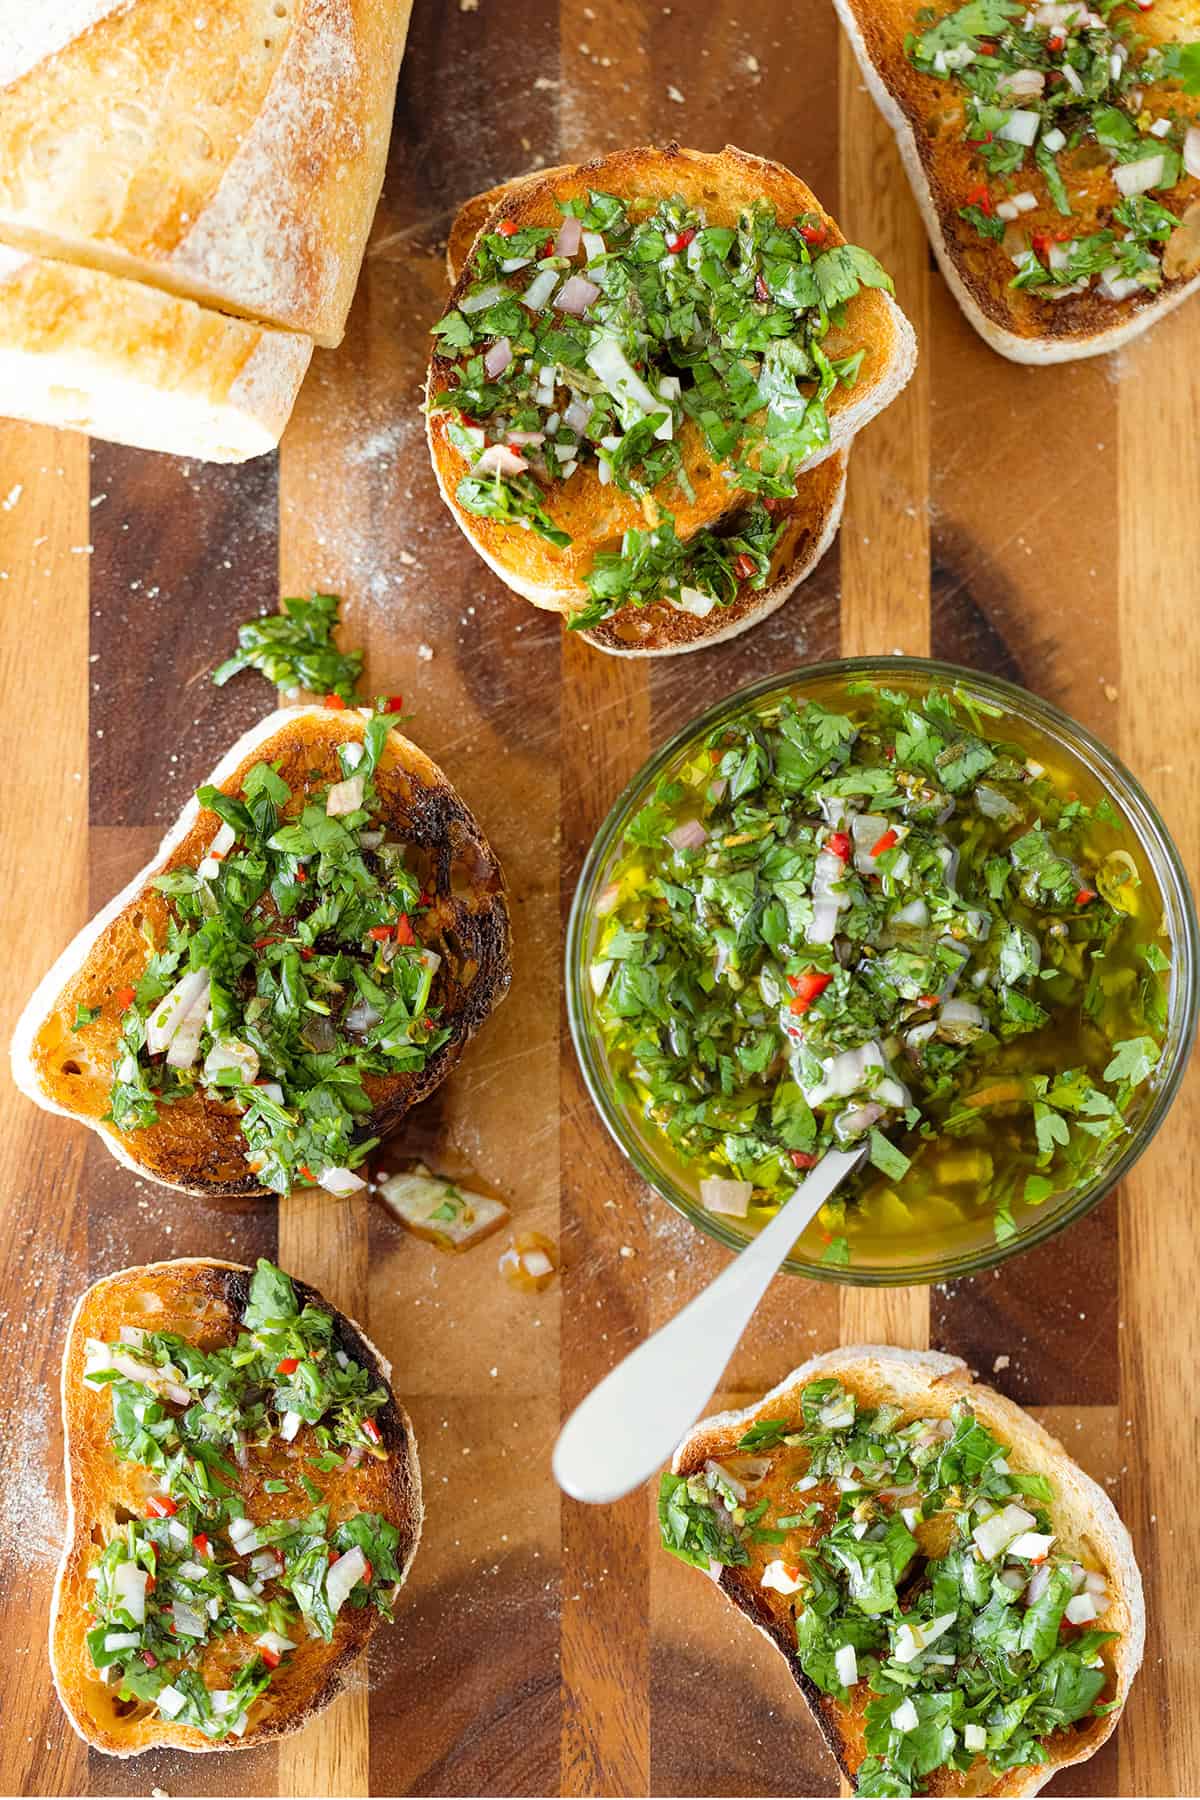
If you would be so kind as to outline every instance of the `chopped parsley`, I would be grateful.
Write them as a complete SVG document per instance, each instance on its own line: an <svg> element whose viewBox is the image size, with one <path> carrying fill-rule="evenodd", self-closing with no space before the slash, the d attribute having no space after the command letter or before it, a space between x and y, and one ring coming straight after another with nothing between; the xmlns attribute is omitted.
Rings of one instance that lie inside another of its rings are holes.
<svg viewBox="0 0 1200 1800"><path fill-rule="evenodd" d="M1163 250L1198 188L1185 169L1185 139L1197 120L1191 98L1200 93L1200 43L1152 42L1136 29L1141 9L1131 0L1103 0L1096 6L1025 5L1019 0L970 0L945 12L923 5L905 45L910 61L921 73L955 84L964 94L962 133L974 164L959 215L985 243L1003 243L1016 267L1010 286L1056 301L1093 287L1114 303L1160 287L1165 276Z"/></svg>
<svg viewBox="0 0 1200 1800"><path fill-rule="evenodd" d="M831 683L820 699L802 693L760 701L688 747L630 817L610 872L591 950L592 1027L602 1039L618 1098L691 1174L749 1184L749 1227L763 1223L825 1148L864 1142L869 1160L822 1211L814 1236L833 1265L890 1240L934 1239L992 1226L999 1242L1014 1235L1019 1210L1091 1180L1138 1118L1161 1055L1170 960L1160 942L1161 908L1128 825L1061 749L966 692L913 684Z"/></svg>
<svg viewBox="0 0 1200 1800"><path fill-rule="evenodd" d="M214 685L222 686L242 670L253 669L282 690L337 695L349 703L362 672L362 651L339 652L334 639L340 602L337 596L315 593L311 598L293 597L282 600L282 611L253 618L238 628L238 650L212 674Z"/></svg>
<svg viewBox="0 0 1200 1800"><path fill-rule="evenodd" d="M798 1420L773 1420L754 1448L769 1450L769 1465L734 1454L691 1475L663 1474L658 1505L663 1545L688 1562L747 1568L749 1580L791 1596L799 1668L818 1689L864 1716L865 1730L855 1792L872 1796L921 1794L985 1760L993 1778L1046 1760L1047 1746L1057 1734L1113 1708L1113 1678L1106 1648L1119 1634L1096 1627L1111 1603L1105 1571L1084 1567L1085 1551L1060 1543L1055 1533L1053 1484L1044 1474L1011 1472L1005 1447L963 1402L947 1418L905 1418L897 1405L865 1409L837 1381L828 1378L805 1387Z"/></svg>
<svg viewBox="0 0 1200 1800"><path fill-rule="evenodd" d="M862 350L831 360L822 345L860 290L893 285L876 260L857 246L830 244L826 222L815 213L784 223L764 201L744 211L736 227L717 226L677 195L654 203L595 192L561 204L565 220L578 220L582 238L571 254L558 254L556 231L530 226L489 231L474 250L467 290L434 329L438 355L452 362L452 378L431 398L430 411L454 415L446 435L470 465L455 493L463 509L532 532L561 549L572 541L555 519L558 492L581 465L644 503L647 527L628 531L619 550L599 553L584 576L589 597L570 623L592 626L623 607L664 603L700 614L733 603L744 585L764 586L779 531L770 506L793 496L798 473L830 443L827 402L835 387L858 380ZM694 495L682 446L686 433L700 442L696 459L721 465L730 503L720 522L680 541L674 516Z"/></svg>
<svg viewBox="0 0 1200 1800"><path fill-rule="evenodd" d="M137 1464L154 1479L144 1516L116 1525L93 1565L91 1660L120 1701L148 1701L173 1723L192 1726L216 1742L244 1733L251 1708L292 1650L310 1634L331 1641L341 1606L374 1607L389 1620L402 1575L399 1530L379 1513L335 1511L298 1465L313 1459L328 1471L388 1457L375 1419L389 1397L336 1343L332 1315L309 1302L301 1308L289 1277L262 1259L252 1279L241 1329L232 1342L205 1349L176 1334L128 1326L114 1343L87 1340L84 1381L111 1398L110 1445L118 1462ZM287 1494L295 1481L310 1503L300 1516L285 1516L269 1505L252 1520L245 1496ZM339 1577L331 1574L342 1554L358 1549Z"/></svg>
<svg viewBox="0 0 1200 1800"><path fill-rule="evenodd" d="M318 1181L344 1192L359 1183L352 1173L378 1140L363 1134L373 1109L370 1079L421 1069L449 1037L433 987L442 957L420 940L431 902L390 824L376 788L377 767L393 720L378 713L338 748L340 780L332 784L314 779L293 790L270 762L253 765L236 796L207 786L197 796L220 826L198 866L176 865L153 880L169 911L165 932L157 938L120 1025L108 1116L118 1132L151 1128L174 1102L198 1094L238 1110L248 1167L262 1187L282 1193Z"/></svg>

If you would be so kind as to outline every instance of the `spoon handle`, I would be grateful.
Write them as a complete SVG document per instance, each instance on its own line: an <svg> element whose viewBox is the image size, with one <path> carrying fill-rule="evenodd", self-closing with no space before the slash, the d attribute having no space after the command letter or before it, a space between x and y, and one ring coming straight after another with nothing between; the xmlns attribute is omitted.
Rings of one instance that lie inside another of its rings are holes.
<svg viewBox="0 0 1200 1800"><path fill-rule="evenodd" d="M758 1234L711 1284L625 1358L580 1403L562 1429L554 1451L553 1469L560 1486L575 1499L591 1503L608 1503L630 1492L661 1467L704 1407L773 1275L802 1231L864 1153L858 1151L828 1151L769 1225Z"/></svg>

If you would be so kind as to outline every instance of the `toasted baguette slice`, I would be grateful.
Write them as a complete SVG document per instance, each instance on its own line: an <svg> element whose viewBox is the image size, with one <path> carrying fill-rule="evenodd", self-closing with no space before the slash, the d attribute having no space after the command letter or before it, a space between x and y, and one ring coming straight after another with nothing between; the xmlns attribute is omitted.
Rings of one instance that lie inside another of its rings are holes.
<svg viewBox="0 0 1200 1800"><path fill-rule="evenodd" d="M32 7L24 0L0 0L0 239L50 256L129 277L217 308L305 333L326 346L341 340L384 173L397 77L412 0L226 0L212 7L175 0L132 0Z"/></svg>
<svg viewBox="0 0 1200 1800"><path fill-rule="evenodd" d="M178 1334L208 1350L235 1340L253 1272L240 1264L208 1259L183 1259L130 1268L96 1282L79 1298L68 1329L62 1376L67 1534L53 1592L50 1621L50 1663L56 1689L72 1727L91 1746L107 1754L128 1758L162 1746L195 1753L252 1747L300 1729L332 1701L381 1619L375 1607L341 1609L332 1642L304 1638L252 1709L244 1736L215 1743L197 1729L170 1722L151 1704L121 1703L94 1669L84 1636L91 1625L89 1568L124 1516L145 1516L147 1496L157 1487L149 1471L114 1457L110 1443L111 1401L107 1392L84 1386L85 1340L115 1341L123 1324ZM317 1291L293 1279L298 1302L316 1305L333 1314L333 1343L390 1392L376 1418L387 1460L366 1459L359 1468L320 1474L319 1482L330 1507L331 1528L352 1512L377 1511L401 1532L397 1560L406 1577L417 1549L423 1520L421 1477L412 1423L390 1391L391 1366L355 1323L328 1305ZM247 1485L251 1516L258 1521L295 1512L295 1496L270 1496ZM295 1441L301 1457L314 1449L306 1427ZM222 1673L213 1650L215 1685Z"/></svg>
<svg viewBox="0 0 1200 1800"><path fill-rule="evenodd" d="M453 229L449 260L458 277L446 310L454 308L472 281L470 258L459 268L458 257L495 213L519 227L544 224L551 231L562 221L558 201L597 188L653 203L676 194L702 208L711 224L735 224L741 211L756 200L767 199L786 222L805 212L820 216L829 246L846 240L805 184L781 166L730 147L714 155L669 146L616 153L576 167L537 172L478 199ZM538 606L571 616L590 600L584 579L597 551L618 546L626 529L644 529L647 515L637 498L600 483L594 468L584 465L546 496L546 510L573 542L564 550L523 529L469 513L457 503L456 487L468 470L467 460L450 439L451 416L435 412L427 418L431 454L443 499L480 556L515 591ZM895 397L910 377L917 353L912 328L891 297L880 290L863 290L846 306L844 322L832 330L824 348L834 357L862 347L866 353L856 386L837 390L828 401L832 441L806 464L807 469L846 450L854 434ZM595 639L604 648L649 652L694 647L735 633L778 605L817 557L784 553L764 592L751 595L735 621L714 608L702 633L673 619L654 619L645 639L602 630ZM662 496L684 542L701 530L733 522L747 499L706 452L697 426L685 420L679 439L696 497L681 504L670 481ZM802 542L823 548L836 528L835 486L804 502ZM429 372L430 396L453 384L453 362L435 353ZM655 614L672 614L675 608L657 607Z"/></svg>
<svg viewBox="0 0 1200 1800"><path fill-rule="evenodd" d="M685 1476L732 1452L749 1426L759 1419L799 1417L801 1389L816 1378L835 1377L867 1409L890 1403L901 1408L901 1423L916 1418L946 1418L957 1401L967 1400L979 1419L1009 1448L1007 1459L1013 1471L1046 1473L1054 1484L1056 1497L1051 1511L1060 1549L1104 1571L1112 1601L1095 1626L1122 1634L1108 1647L1115 1710L1050 1740L1046 1764L1016 1768L995 1779L981 1757L964 1776L942 1769L929 1778L925 1793L1019 1796L1037 1794L1058 1770L1088 1759L1112 1733L1142 1659L1145 1630L1143 1589L1129 1534L1104 1490L1071 1460L1062 1445L1020 1407L990 1388L973 1382L965 1362L949 1355L877 1346L846 1347L810 1358L753 1406L700 1421L678 1447L671 1467ZM777 1551L752 1548L750 1565L733 1569L714 1564L710 1572L724 1593L782 1653L843 1775L852 1783L865 1753L862 1714L819 1690L797 1662L792 1601L759 1585L764 1566Z"/></svg>
<svg viewBox="0 0 1200 1800"><path fill-rule="evenodd" d="M196 1092L161 1108L158 1124L124 1135L105 1121L119 1021L115 990L136 984L149 955L144 929L161 942L169 915L162 896L148 884L154 875L183 864L196 867L220 823L192 797L148 864L74 939L39 984L18 1022L11 1049L14 1078L22 1091L44 1108L79 1119L100 1133L115 1156L132 1171L182 1192L211 1196L256 1196L263 1193L244 1158L244 1142L236 1113ZM422 922L423 941L443 956L431 994L453 1036L420 1070L363 1078L375 1108L362 1127L365 1136L383 1135L444 1079L487 1016L507 991L511 974L508 907L501 869L480 828L441 770L399 732L392 731L374 780L393 827L427 859L434 903ZM276 764L296 796L341 778L336 747L347 740L361 741L367 715L309 705L275 711L234 744L209 779L227 793L237 793L250 767L265 760ZM83 1034L71 1030L78 1005L101 1008L101 1018Z"/></svg>
<svg viewBox="0 0 1200 1800"><path fill-rule="evenodd" d="M799 480L795 497L778 510L786 516L785 529L776 548L770 579L761 591L745 586L732 604L699 617L667 604L619 609L598 626L578 634L594 646L614 655L661 656L705 648L742 633L778 609L823 557L839 529L845 499L848 450L835 454ZM537 181L569 173L566 167L533 172L466 201L454 218L447 243L447 266L451 286L456 284L477 237L495 215L502 217L520 192Z"/></svg>
<svg viewBox="0 0 1200 1800"><path fill-rule="evenodd" d="M0 409L9 416L84 432L138 447L223 462L239 462L274 450L290 415L313 350L311 338L233 318L129 280L0 246Z"/></svg>
<svg viewBox="0 0 1200 1800"><path fill-rule="evenodd" d="M904 53L905 36L916 28L917 0L835 0L835 5L872 97L895 134L905 169L943 275L971 324L996 352L1023 364L1046 365L1113 352L1133 340L1200 288L1200 182L1186 180L1181 189L1193 212L1189 272L1167 278L1156 293L1144 292L1118 303L1092 289L1055 302L1009 286L1014 266L1000 244L984 242L957 213L980 178L956 126L937 138L929 123L947 111L947 83L917 71ZM1190 0L1172 0L1137 16L1137 31L1144 37L1164 40L1195 35L1196 15ZM1058 230L1064 221L1049 208L1044 218L1049 230ZM1174 94L1178 107L1195 110L1195 102Z"/></svg>

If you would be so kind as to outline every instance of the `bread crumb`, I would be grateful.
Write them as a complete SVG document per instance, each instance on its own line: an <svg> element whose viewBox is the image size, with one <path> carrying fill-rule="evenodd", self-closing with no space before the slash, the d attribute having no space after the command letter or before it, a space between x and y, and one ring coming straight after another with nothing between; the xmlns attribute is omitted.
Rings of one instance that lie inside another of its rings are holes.
<svg viewBox="0 0 1200 1800"><path fill-rule="evenodd" d="M621 1245L619 1254L622 1258L631 1259L636 1256L636 1252L634 1248L628 1245Z"/></svg>
<svg viewBox="0 0 1200 1800"><path fill-rule="evenodd" d="M426 643L423 642L418 645L417 653L419 660L426 661L432 661L434 654L432 647Z"/></svg>
<svg viewBox="0 0 1200 1800"><path fill-rule="evenodd" d="M459 10L464 13L473 12L478 11L479 0L459 0Z"/></svg>
<svg viewBox="0 0 1200 1800"><path fill-rule="evenodd" d="M23 486L20 482L12 487L0 506L6 511L11 511L17 504L23 491Z"/></svg>
<svg viewBox="0 0 1200 1800"><path fill-rule="evenodd" d="M666 89L667 98L674 103L682 105L685 104L684 96L680 90L673 85L668 85Z"/></svg>
<svg viewBox="0 0 1200 1800"><path fill-rule="evenodd" d="M1007 1369L1010 1365L1011 1360L1009 1355L1005 1354L1000 1354L995 1357L993 1364L993 1372L997 1373Z"/></svg>

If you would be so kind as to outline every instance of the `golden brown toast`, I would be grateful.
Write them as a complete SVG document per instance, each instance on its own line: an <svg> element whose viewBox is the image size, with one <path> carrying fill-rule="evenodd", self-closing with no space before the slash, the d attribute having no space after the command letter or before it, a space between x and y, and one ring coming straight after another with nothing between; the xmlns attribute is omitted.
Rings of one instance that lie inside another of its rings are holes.
<svg viewBox="0 0 1200 1800"><path fill-rule="evenodd" d="M849 450L836 453L799 480L794 498L777 504L774 515L787 521L773 557L772 575L763 590L745 586L733 602L702 619L667 604L622 607L595 627L578 634L596 647L612 654L658 656L705 648L739 634L775 611L816 567L837 534L844 505ZM447 270L452 287L457 283L478 234L509 211L517 194L538 181L570 172L566 166L533 172L467 200L454 217L447 244Z"/></svg>
<svg viewBox="0 0 1200 1800"><path fill-rule="evenodd" d="M304 1636L252 1710L244 1736L215 1743L195 1728L170 1722L149 1703L119 1701L93 1667L84 1635L91 1626L89 1569L123 1518L145 1516L147 1498L158 1484L150 1471L115 1457L110 1443L111 1401L106 1388L88 1388L83 1379L86 1340L115 1341L123 1325L179 1334L206 1351L235 1341L252 1271L240 1265L203 1258L138 1266L101 1279L83 1293L71 1318L64 1355L62 1385L68 1532L52 1597L49 1657L55 1685L71 1725L90 1746L123 1758L162 1746L193 1752L252 1747L303 1727L337 1696L347 1673L381 1620L375 1607L345 1607L338 1613L332 1643ZM376 1419L386 1460L367 1457L359 1467L319 1476L332 1528L352 1513L370 1511L384 1516L401 1534L397 1560L406 1576L419 1543L423 1514L420 1470L411 1420L390 1393ZM250 1518L259 1523L295 1512L296 1497L266 1493L260 1483L314 1453L311 1430L305 1426L289 1446L276 1441L245 1469L240 1489ZM328 1305L316 1291L294 1280L297 1300L333 1314L333 1346L367 1369L374 1384L389 1387L391 1367L353 1322ZM210 1688L228 1676L231 1644L240 1662L253 1652L249 1639L233 1632L209 1646L200 1670Z"/></svg>
<svg viewBox="0 0 1200 1800"><path fill-rule="evenodd" d="M711 224L735 224L742 209L759 198L770 202L783 222L807 213L819 217L826 247L845 243L841 232L803 182L778 165L729 147L713 156L672 146L619 152L576 167L538 171L471 200L454 221L447 257L454 286L446 311L453 311L471 283L470 247L484 227L506 220L517 230L534 224L556 229L562 218L557 202L596 189L653 203L676 194L702 209ZM618 547L625 530L646 527L646 506L613 484L604 486L587 462L545 493L546 510L573 543L562 550L534 534L465 511L454 493L469 464L450 438L452 419L445 413L429 413L428 434L438 484L455 518L483 559L517 592L536 605L572 616L589 601L584 579L597 551ZM835 532L843 487L834 479L807 493L802 474L796 504L780 502L796 525L774 555L767 585L698 621L665 604L644 609L655 616L634 626L608 618L601 629L582 633L602 648L646 655L693 647L735 634L778 605L810 569ZM824 345L831 358L861 347L865 353L857 384L830 395L831 443L806 464L806 472L825 459L843 458L854 433L902 389L915 362L915 341L906 318L882 290L863 290L850 303ZM672 513L680 540L735 517L746 494L727 479L727 467L707 454L697 425L685 419L678 438L695 497L683 500L669 478L654 496ZM452 385L453 360L435 353L427 385L430 397Z"/></svg>
<svg viewBox="0 0 1200 1800"><path fill-rule="evenodd" d="M1054 1736L1045 1764L1015 1768L995 1778L981 1757L962 1776L945 1768L934 1772L923 1791L933 1794L1033 1795L1059 1770L1090 1758L1112 1732L1142 1659L1145 1625L1143 1589L1129 1534L1104 1490L1071 1460L1061 1443L1012 1401L988 1387L974 1383L963 1360L942 1354L875 1346L845 1347L811 1358L751 1407L700 1421L675 1451L673 1472L688 1475L733 1453L747 1429L759 1419L800 1419L800 1391L812 1380L834 1376L865 1409L892 1403L901 1409L901 1423L917 1418L947 1419L956 1401L967 1400L981 1423L1009 1447L1006 1458L1013 1471L1048 1474L1057 1492L1051 1512L1059 1549L1105 1574L1111 1599L1095 1627L1122 1634L1104 1649L1114 1711ZM852 1783L865 1754L862 1711L865 1684L851 1690L858 1703L843 1704L814 1685L798 1663L792 1599L759 1584L764 1568L779 1550L751 1544L747 1567L711 1567L718 1586L783 1655L843 1775ZM925 1546L927 1553L942 1554L941 1548Z"/></svg>
<svg viewBox="0 0 1200 1800"><path fill-rule="evenodd" d="M1200 213L1193 213L1191 272L1167 277L1160 289L1117 301L1106 299L1094 284L1086 291L1055 301L1010 286L1015 266L1002 244L984 240L958 212L981 180L981 170L962 134L961 90L915 68L905 53L905 36L917 29L918 0L835 0L836 9L874 100L896 134L901 157L943 275L971 323L995 351L1022 363L1049 364L1118 350L1200 288ZM1200 37L1200 9L1194 0L1161 0L1135 15L1138 35L1155 42ZM1051 203L1041 172L1026 168L1018 184L1037 195L1038 207L1021 218L1022 229L1056 235L1066 222ZM1108 180L1107 167L1087 169L1072 163L1068 186L1080 194ZM1200 181L1185 176L1170 198L1193 210L1200 199ZM1171 90L1170 105L1176 112L1200 117L1200 98ZM937 16L953 10L962 0L936 0Z"/></svg>
<svg viewBox="0 0 1200 1800"><path fill-rule="evenodd" d="M191 799L150 863L77 935L39 985L19 1020L11 1050L15 1082L38 1105L80 1119L101 1133L112 1152L133 1171L181 1191L210 1196L255 1196L264 1192L246 1163L237 1112L198 1091L161 1108L158 1124L123 1134L104 1121L120 1024L119 989L136 983L150 954L145 929L161 942L169 916L167 903L149 881L164 870L198 863L221 821ZM421 942L442 957L431 994L452 1037L428 1057L424 1069L363 1078L375 1110L363 1124L363 1136L382 1135L439 1085L509 986L511 975L509 916L502 872L477 822L445 776L415 745L393 729L374 779L389 821L424 860L423 878L434 899L420 922ZM337 745L362 739L366 714L308 705L275 711L234 745L211 776L212 785L235 794L251 766L276 761L299 809L304 794L340 778ZM71 1029L78 1005L101 1008L99 1019L82 1034Z"/></svg>

